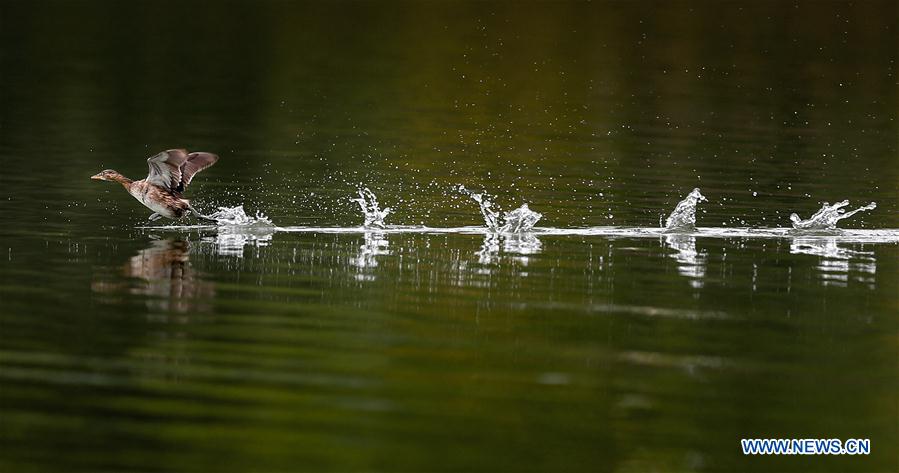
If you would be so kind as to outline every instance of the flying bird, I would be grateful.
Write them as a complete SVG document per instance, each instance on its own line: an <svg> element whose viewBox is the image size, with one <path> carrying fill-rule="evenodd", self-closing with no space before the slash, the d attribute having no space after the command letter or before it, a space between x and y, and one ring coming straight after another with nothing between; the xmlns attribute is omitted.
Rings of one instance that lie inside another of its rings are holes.
<svg viewBox="0 0 899 473"><path fill-rule="evenodd" d="M108 169L90 177L95 180L114 181L122 184L131 195L154 212L149 218L151 222L163 217L179 219L192 213L203 220L215 221L215 219L206 216L194 209L188 200L183 198L183 193L196 174L216 163L219 156L206 152L197 152L189 153L183 149L170 149L148 158L149 174L145 179L133 181L114 170Z"/></svg>

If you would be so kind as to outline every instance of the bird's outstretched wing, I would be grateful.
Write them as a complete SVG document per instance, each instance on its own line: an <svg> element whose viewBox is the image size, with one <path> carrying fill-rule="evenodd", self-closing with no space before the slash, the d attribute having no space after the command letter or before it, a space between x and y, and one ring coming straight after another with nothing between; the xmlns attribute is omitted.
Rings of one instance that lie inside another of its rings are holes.
<svg viewBox="0 0 899 473"><path fill-rule="evenodd" d="M147 160L149 169L149 173L146 181L174 192L180 192L178 189L182 181L182 167L187 160L188 153L184 149L174 149L165 151L151 157Z"/></svg>
<svg viewBox="0 0 899 473"><path fill-rule="evenodd" d="M186 150L180 149L172 149L158 154L148 159L149 171L147 181L176 193L182 193L190 183L194 175L214 164L218 159L217 155L205 152L196 152L188 154Z"/></svg>
<svg viewBox="0 0 899 473"><path fill-rule="evenodd" d="M194 175L211 166L216 163L219 158L214 154L206 152L192 152L187 157L187 161L181 166L181 182L178 191L182 193L190 183Z"/></svg>

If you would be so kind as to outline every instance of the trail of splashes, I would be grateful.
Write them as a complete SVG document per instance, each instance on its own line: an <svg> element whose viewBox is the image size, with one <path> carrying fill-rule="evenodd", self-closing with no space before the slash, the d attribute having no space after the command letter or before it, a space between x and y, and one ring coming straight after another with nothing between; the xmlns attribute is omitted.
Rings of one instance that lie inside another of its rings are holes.
<svg viewBox="0 0 899 473"><path fill-rule="evenodd" d="M665 227L667 231L688 231L695 230L696 216L695 218L696 206L699 202L708 200L700 193L700 188L694 188L675 208L665 221Z"/></svg>
<svg viewBox="0 0 899 473"><path fill-rule="evenodd" d="M876 208L876 203L874 202L849 212L846 212L843 208L850 204L847 199L832 205L824 201L822 208L819 210L807 220L803 220L795 213L790 214L790 219L794 229L809 230L827 230L836 229L836 225L840 220L848 218L861 211L871 210Z"/></svg>
<svg viewBox="0 0 899 473"><path fill-rule="evenodd" d="M353 199L351 201L358 203L364 215L364 226L368 228L385 228L384 218L391 212L391 208L380 209L379 204L375 195L368 187L358 189L359 198Z"/></svg>
<svg viewBox="0 0 899 473"><path fill-rule="evenodd" d="M538 221L542 218L542 214L530 210L526 203L517 209L503 214L501 219L498 211L493 210L492 206L493 204L489 199L486 193L476 193L466 188L462 184L457 187L458 191L468 196L478 204L487 228L496 233L523 233L531 231Z"/></svg>

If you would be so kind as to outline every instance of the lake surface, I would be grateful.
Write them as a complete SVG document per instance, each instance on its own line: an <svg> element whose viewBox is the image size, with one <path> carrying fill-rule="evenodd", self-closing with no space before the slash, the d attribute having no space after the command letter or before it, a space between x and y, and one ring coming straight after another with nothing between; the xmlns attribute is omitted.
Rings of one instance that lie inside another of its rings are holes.
<svg viewBox="0 0 899 473"><path fill-rule="evenodd" d="M899 238L899 184L896 2L472 3L369 3L195 2L5 2L0 9L0 471L898 471L899 462ZM114 184L87 179L106 167L142 179L147 156L175 147L216 152L222 160L198 176L186 194L205 212L242 205L247 214L264 216L272 225L163 227L146 222L149 212ZM743 457L740 438L871 438L869 456ZM807 218L826 201L878 206L840 223L881 237L798 236L758 229L788 227L790 212ZM536 231L517 236L486 233L477 204L457 190L458 185L492 194L496 207L509 211L525 203L543 215ZM666 236L653 229L694 186L710 199L697 212L699 233ZM365 230L354 197L361 184L393 210L386 223L412 229Z"/></svg>

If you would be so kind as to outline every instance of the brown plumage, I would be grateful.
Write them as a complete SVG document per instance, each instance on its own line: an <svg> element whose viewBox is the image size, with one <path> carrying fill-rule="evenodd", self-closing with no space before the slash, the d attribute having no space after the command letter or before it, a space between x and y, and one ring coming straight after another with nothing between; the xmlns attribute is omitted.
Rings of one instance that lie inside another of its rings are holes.
<svg viewBox="0 0 899 473"><path fill-rule="evenodd" d="M150 220L154 220L162 216L173 219L181 218L191 212L201 218L211 220L194 209L188 200L183 198L182 194L196 174L214 164L218 159L217 155L205 152L188 153L182 149L171 149L148 158L149 174L144 180L133 181L113 170L105 170L91 177L91 179L119 182L135 198L155 213L150 216Z"/></svg>

